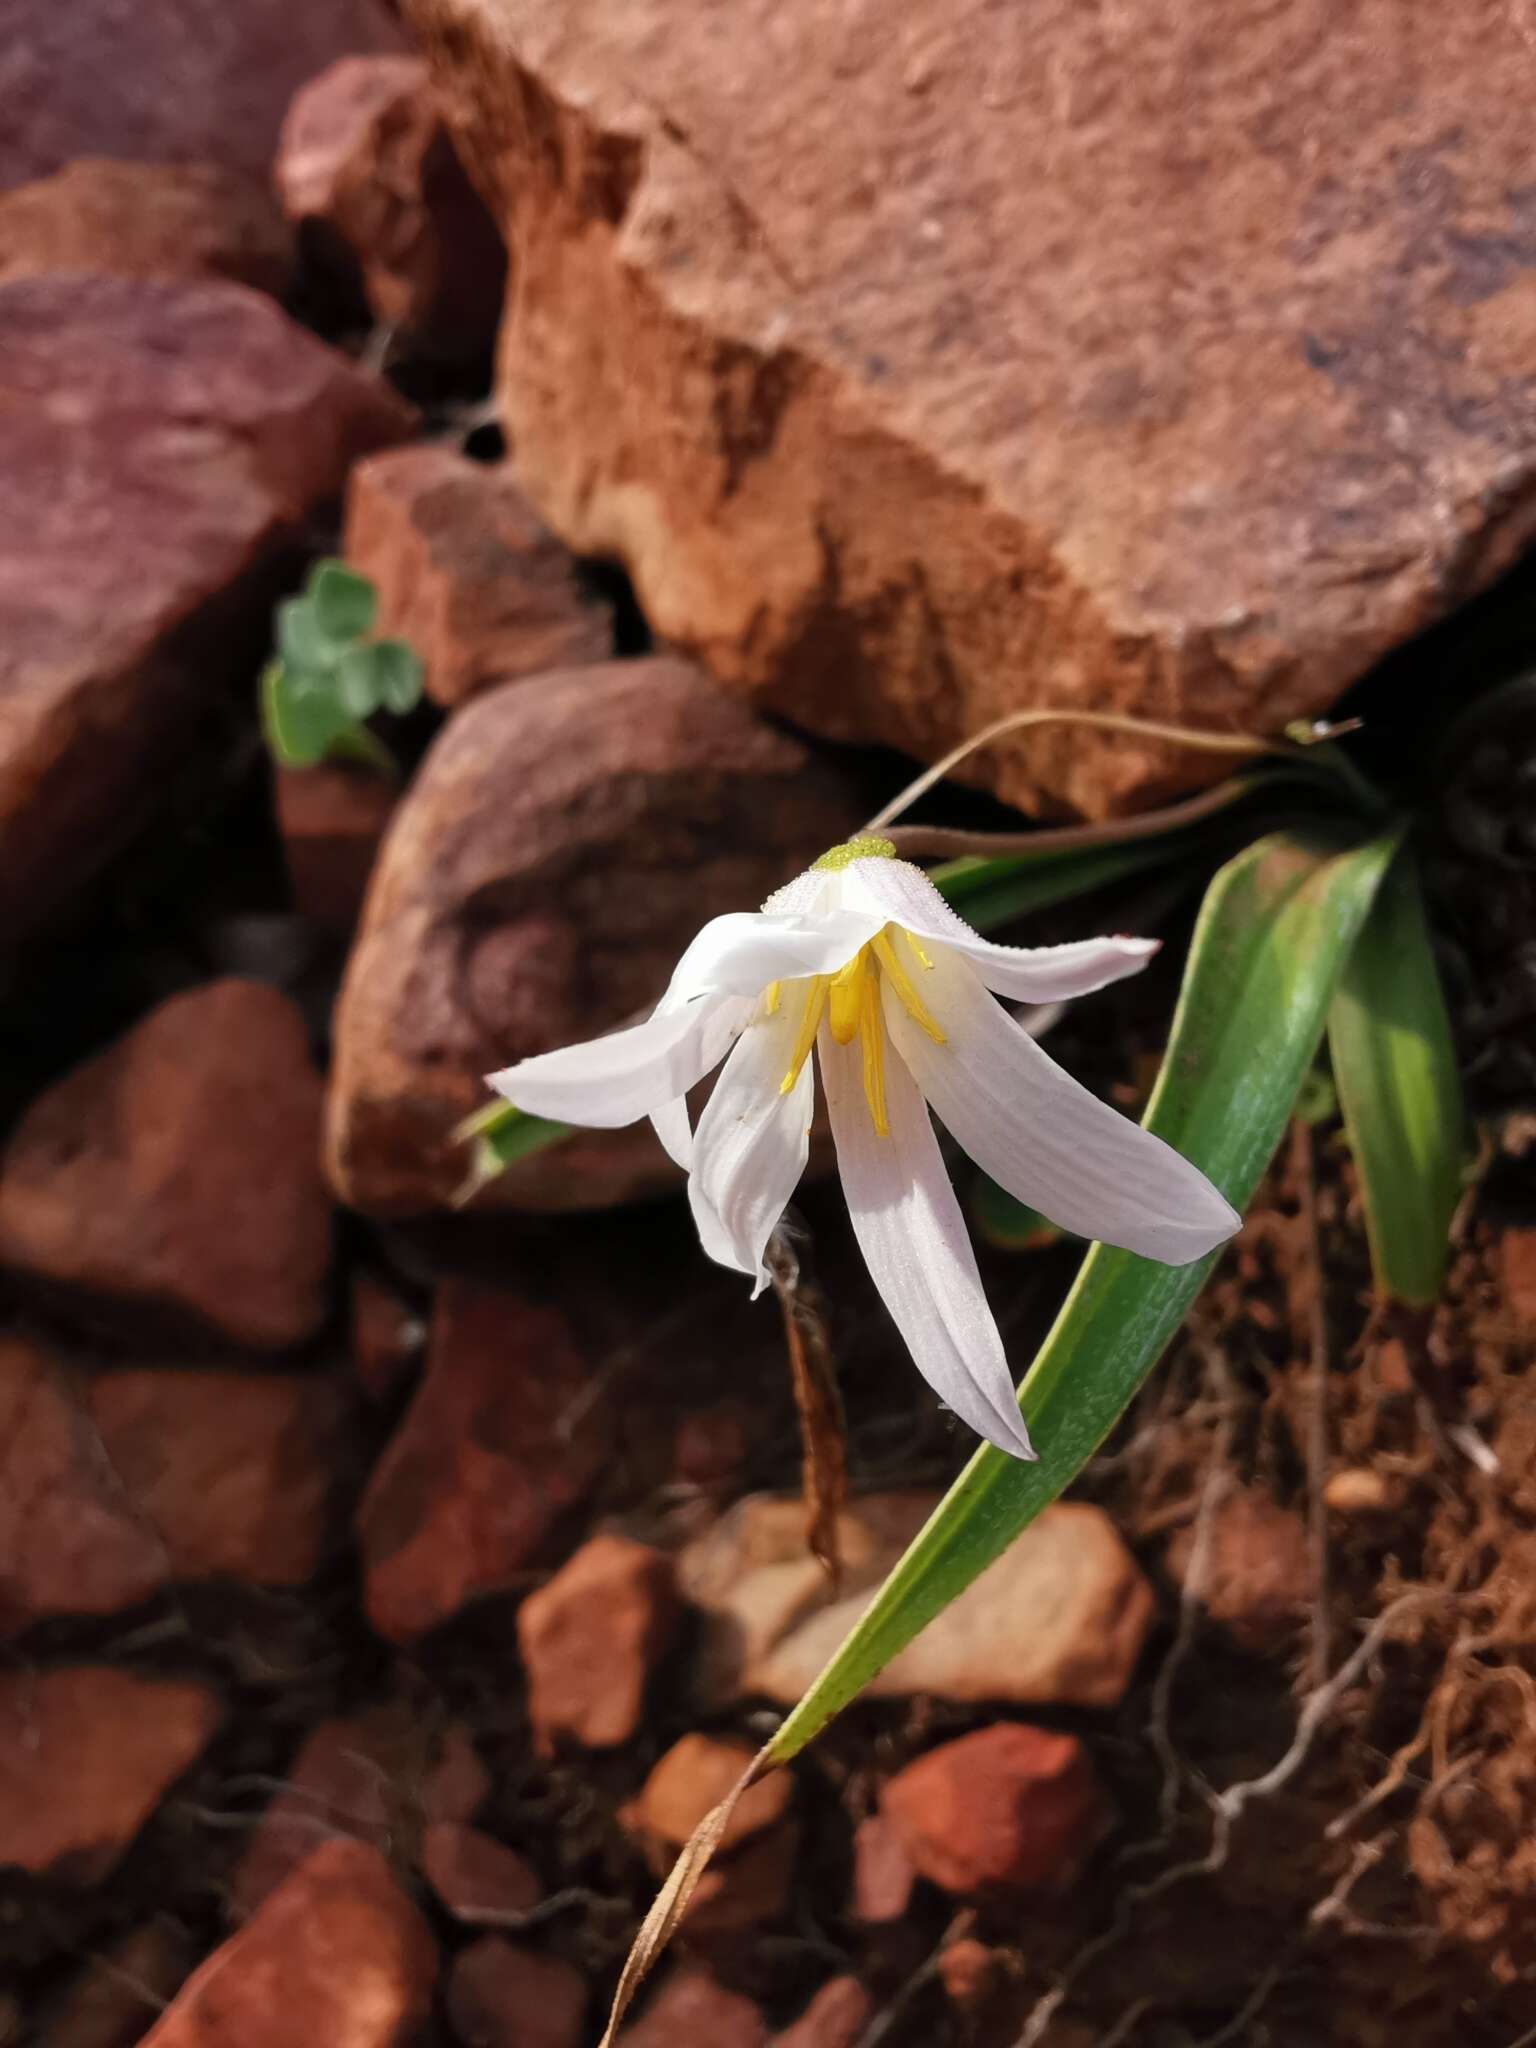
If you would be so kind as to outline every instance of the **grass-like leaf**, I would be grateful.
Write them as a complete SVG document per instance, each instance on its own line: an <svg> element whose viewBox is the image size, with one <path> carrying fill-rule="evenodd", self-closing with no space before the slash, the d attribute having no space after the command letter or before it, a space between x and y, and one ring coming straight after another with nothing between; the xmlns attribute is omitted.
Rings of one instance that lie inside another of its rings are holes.
<svg viewBox="0 0 1536 2048"><path fill-rule="evenodd" d="M1278 1143L1317 1048L1334 990L1399 840L1395 832L1357 843L1274 835L1242 851L1216 875L1201 908L1164 1064L1144 1122L1206 1171L1239 1209L1247 1205ZM985 1569L1082 1469L1153 1368L1201 1287L1216 1257L1175 1269L1097 1244L1087 1253L1075 1284L1019 1392L1040 1459L1025 1465L986 1445L971 1461L873 1600L853 1632L768 1745L774 1761L789 1761L906 1644Z"/></svg>
<svg viewBox="0 0 1536 2048"><path fill-rule="evenodd" d="M1413 862L1406 848L1392 864L1340 982L1329 1013L1328 1032L1335 1082L1359 1176L1376 1282L1381 1292L1411 1305L1426 1306L1437 1297L1448 1261L1450 1223L1461 1189L1466 1120L1449 1024Z"/></svg>

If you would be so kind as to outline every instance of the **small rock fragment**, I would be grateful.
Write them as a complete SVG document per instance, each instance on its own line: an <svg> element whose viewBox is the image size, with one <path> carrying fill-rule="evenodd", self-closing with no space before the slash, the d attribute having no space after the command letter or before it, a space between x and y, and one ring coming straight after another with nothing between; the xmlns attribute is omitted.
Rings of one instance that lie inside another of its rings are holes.
<svg viewBox="0 0 1536 2048"><path fill-rule="evenodd" d="M142 2048L292 2048L296 2039L343 2048L406 2048L427 2018L437 1966L435 1944L419 1914L395 1884L381 1854L361 1842L336 1840L313 1849L246 1925L209 1956L143 2040Z"/></svg>
<svg viewBox="0 0 1536 2048"><path fill-rule="evenodd" d="M455 1958L447 1985L446 2004L450 2027L462 2048L580 2048L588 1992L582 1976L569 1963L493 1935L474 1942Z"/></svg>
<svg viewBox="0 0 1536 2048"><path fill-rule="evenodd" d="M749 1999L725 1989L702 1968L686 1965L673 1969L639 2018L623 2028L618 2038L618 2048L694 2048L766 2048L769 2034L760 2011Z"/></svg>
<svg viewBox="0 0 1536 2048"><path fill-rule="evenodd" d="M943 1744L906 1766L884 1788L880 1805L919 1873L949 1892L965 1895L991 1887L1031 1891L1060 1890L1070 1883L1107 1823L1107 1810L1089 1756L1077 1738L1015 1723L997 1723Z"/></svg>
<svg viewBox="0 0 1536 2048"><path fill-rule="evenodd" d="M866 1925L881 1925L900 1921L907 1912L917 1875L897 1828L879 1811L869 1815L855 1828L853 1844L854 1861L850 1909L852 1917Z"/></svg>
<svg viewBox="0 0 1536 2048"><path fill-rule="evenodd" d="M0 1675L0 1861L80 1887L92 1887L104 1878L157 1807L166 1790L202 1753L221 1719L221 1705L209 1688L191 1681L147 1680L115 1667L83 1665L47 1671Z"/></svg>
<svg viewBox="0 0 1536 2048"><path fill-rule="evenodd" d="M343 546L348 562L375 584L380 596L379 629L408 641L425 663L427 695L449 708L493 684L606 660L614 652L614 624L609 610L579 586L574 558L540 523L505 467L476 463L445 446L415 444L360 463L350 477Z"/></svg>
<svg viewBox="0 0 1536 2048"><path fill-rule="evenodd" d="M1392 1491L1386 1476L1374 1469L1365 1467L1348 1467L1333 1473L1326 1483L1323 1496L1326 1506L1333 1512L1345 1515L1367 1514L1380 1511L1391 1505Z"/></svg>
<svg viewBox="0 0 1536 2048"><path fill-rule="evenodd" d="M786 1818L736 1848L716 1853L701 1875L681 1919L690 1939L736 1936L783 1917L788 1910L801 1832L797 1822ZM674 1856L670 1850L654 1859L659 1875L664 1875Z"/></svg>
<svg viewBox="0 0 1536 2048"><path fill-rule="evenodd" d="M307 768L277 768L274 779L276 809L294 905L299 913L338 938L349 938L357 921L382 837L395 805L397 790L381 775L356 765L324 763Z"/></svg>
<svg viewBox="0 0 1536 2048"><path fill-rule="evenodd" d="M1499 1259L1506 1301L1513 1317L1524 1328L1536 1327L1536 1228L1511 1228L1504 1232L1499 1245Z"/></svg>
<svg viewBox="0 0 1536 2048"><path fill-rule="evenodd" d="M225 1577L269 1587L301 1585L315 1573L325 1548L343 1407L335 1387L322 1378L293 1374L123 1369L98 1374L89 1388L89 1409L126 1503L161 1542L171 1575L181 1581Z"/></svg>
<svg viewBox="0 0 1536 2048"><path fill-rule="evenodd" d="M1198 1527L1194 1523L1178 1531L1168 1546L1167 1561L1171 1575L1200 1601L1212 1619L1225 1625L1243 1646L1262 1653L1283 1647L1307 1614L1314 1582L1307 1530L1299 1515L1278 1505L1263 1490L1252 1488L1229 1493L1212 1512L1199 1584L1190 1579L1197 1553Z"/></svg>
<svg viewBox="0 0 1536 2048"><path fill-rule="evenodd" d="M419 1859L421 1871L446 1909L466 1925L504 1924L506 1916L528 1913L543 1896L539 1877L527 1860L489 1834L460 1822L442 1821L428 1826L422 1838Z"/></svg>
<svg viewBox="0 0 1536 2048"><path fill-rule="evenodd" d="M682 1737L655 1765L625 1818L665 1845L681 1848L711 1809L729 1794L756 1753L747 1745L694 1732ZM793 1798L794 1781L786 1771L772 1771L749 1787L739 1799L715 1851L722 1854L775 1824L786 1814Z"/></svg>
<svg viewBox="0 0 1536 2048"><path fill-rule="evenodd" d="M589 1372L562 1317L506 1291L454 1280L439 1290L424 1380L371 1479L358 1513L358 1535L366 1570L366 1610L373 1627L392 1640L410 1640L449 1619L472 1600L506 1589L537 1556L559 1518L583 1498L601 1463L600 1439L585 1401Z"/></svg>
<svg viewBox="0 0 1536 2048"><path fill-rule="evenodd" d="M301 87L283 125L273 176L287 218L305 227L331 265L358 276L374 317L386 326L401 327L435 353L470 360L486 351L496 330L506 257L497 230L466 176L444 123L426 63L417 57L344 56Z"/></svg>
<svg viewBox="0 0 1536 2048"><path fill-rule="evenodd" d="M929 1693L948 1700L1112 1706L1128 1685L1155 1609L1151 1589L1107 1516L1093 1505L1059 1504L1046 1509L991 1567L865 1688L874 1697ZM915 1492L866 1496L853 1504L838 1521L844 1590L834 1598L821 1569L805 1550L801 1504L765 1495L747 1497L680 1556L678 1578L685 1596L706 1615L698 1681L702 1699L711 1705L759 1694L789 1705L800 1698L863 1611L873 1587L883 1579L932 1510L938 1496Z"/></svg>
<svg viewBox="0 0 1536 2048"><path fill-rule="evenodd" d="M941 1951L937 1964L937 1974L950 2002L964 2011L972 2011L982 2003L996 1983L1001 1971L1002 1963L997 1951L972 1937L963 1937L950 1943Z"/></svg>
<svg viewBox="0 0 1536 2048"><path fill-rule="evenodd" d="M0 1262L52 1288L69 1290L150 1326L193 1324L256 1350L286 1348L314 1335L325 1313L331 1211L317 1162L321 1088L298 1009L269 985L229 978L163 1002L126 1036L55 1084L22 1118L0 1159Z"/></svg>
<svg viewBox="0 0 1536 2048"><path fill-rule="evenodd" d="M848 1974L832 1978L819 1989L798 2019L791 2026L774 2037L772 2048L855 2048L872 2014L872 2000L858 1979Z"/></svg>
<svg viewBox="0 0 1536 2048"><path fill-rule="evenodd" d="M639 1725L646 1681L674 1633L679 1611L672 1558L657 1549L616 1535L600 1534L590 1539L544 1586L528 1596L517 1613L518 1641L529 1682L529 1715L539 1746L547 1755L561 1736L590 1747L612 1747L629 1740Z"/></svg>

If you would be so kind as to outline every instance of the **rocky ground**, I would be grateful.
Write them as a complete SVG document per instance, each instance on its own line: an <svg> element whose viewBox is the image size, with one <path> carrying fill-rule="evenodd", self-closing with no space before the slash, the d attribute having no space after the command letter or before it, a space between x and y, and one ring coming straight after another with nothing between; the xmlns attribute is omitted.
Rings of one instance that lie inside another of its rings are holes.
<svg viewBox="0 0 1536 2048"><path fill-rule="evenodd" d="M874 431L849 394L887 381L859 349L874 283L850 294L859 330L788 335L769 369L652 318L671 198L716 270L742 229L706 216L676 137L619 264L615 189L637 189L602 80L560 115L477 56L472 0L420 8L438 84L391 14L333 0L277 31L256 6L169 54L148 20L114 31L114 68L180 85L137 110L101 83L95 2L31 22L17 63L39 84L0 153L0 938L7 949L0 1076L0 2044L148 2048L578 2048L595 2040L632 1934L674 1852L823 1661L969 1451L895 1348L830 1188L813 1180L795 1214L803 1288L823 1316L846 1407L850 1480L836 1588L807 1548L795 1404L777 1310L704 1260L650 1131L578 1135L456 1205L484 1071L628 1017L707 916L756 903L905 778L903 764L765 719L754 696L835 737L934 750L995 708L968 697L977 618L1016 574L1043 579L1040 660L1092 668L1127 588L1147 609L1114 643L1106 702L1209 714L1215 674L1236 678L1228 719L1303 703L1263 634L1214 652L1176 618L1259 599L1232 581L1296 508L1276 485L1197 594L1168 567L1185 538L1157 529L1158 561L1051 554L1050 527L961 487L998 385L951 446L926 372ZM1420 1318L1375 1309L1351 1168L1334 1116L1297 1128L1187 1332L1085 1477L794 1768L752 1789L623 2042L630 2048L1213 2048L1219 2043L1508 2048L1536 2024L1536 1060L1536 857L1527 816L1536 736L1518 716L1429 793L1422 850L1480 1145L1444 1301ZM1334 650L1305 674L1315 698L1502 565L1527 517L1499 328L1470 286L1436 314L1464 342L1484 440L1422 459L1446 497L1434 514L1380 482L1381 407L1326 476L1377 479L1387 506L1350 572L1372 605L1345 633L1321 571L1296 638ZM426 664L427 703L383 728L403 772L271 768L255 715L273 601L323 552L343 553ZM1052 1050L1125 1108L1140 1103L1165 1033L1190 906L1128 888L1091 911L1116 930L1165 914L1161 963L1061 1022ZM1000 770L1003 794L1102 810L1141 798L1174 768L1098 744ZM1075 1256L1060 1244L984 1251L988 1287L1020 1363L1050 1320ZM853 461L917 494L920 525L967 507L934 592L901 584L914 515L888 493L860 541ZM564 248L571 307L637 323L637 392L616 397L550 303ZM1120 491L1132 390L1073 384L1072 457ZM1409 190L1421 267L1441 261L1477 183L1437 187L1422 158ZM1447 673L1441 641L1372 685L1390 737ZM783 539L813 449L837 480L819 558ZM1145 399L1173 488L1215 429ZM770 688L798 634L847 659L852 683L827 711L815 664ZM962 90L917 36L903 47L923 125ZM761 250L712 310L720 329L764 319ZM559 235L514 175L531 156L570 175ZM689 423L707 386L731 476L699 481ZM1064 523L1071 462L1041 480L1007 440L1010 490L1039 489ZM713 490L719 520L652 519L657 496ZM741 559L765 563L761 617L742 616ZM492 405L505 230L515 250ZM571 51L551 51L548 92L570 89ZM1482 618L1524 619L1520 580ZM946 688L915 696L921 642Z"/></svg>

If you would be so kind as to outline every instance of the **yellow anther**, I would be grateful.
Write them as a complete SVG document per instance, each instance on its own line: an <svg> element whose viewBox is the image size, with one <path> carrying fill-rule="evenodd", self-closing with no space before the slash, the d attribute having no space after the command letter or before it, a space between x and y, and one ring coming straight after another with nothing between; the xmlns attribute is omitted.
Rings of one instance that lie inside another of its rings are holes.
<svg viewBox="0 0 1536 2048"><path fill-rule="evenodd" d="M818 975L809 978L805 1007L788 1069L781 1084L780 1093L788 1095L794 1087L813 1045L826 1003L828 977Z"/></svg>
<svg viewBox="0 0 1536 2048"><path fill-rule="evenodd" d="M883 931L872 942L881 969L910 1017L935 1044L945 1044L946 1035L926 1010L901 964L887 932Z"/></svg>
<svg viewBox="0 0 1536 2048"><path fill-rule="evenodd" d="M769 984L765 992L765 1014L771 1016L777 1013L780 1005L781 987L780 982L776 980Z"/></svg>
<svg viewBox="0 0 1536 2048"><path fill-rule="evenodd" d="M858 980L858 1031L862 1061L863 1087L876 1135L889 1136L886 1108L884 1076L884 1049L885 1027L878 989L878 973L872 970L861 975Z"/></svg>
<svg viewBox="0 0 1536 2048"><path fill-rule="evenodd" d="M917 959L923 968L931 971L934 964L925 952L912 933L900 928Z"/></svg>
<svg viewBox="0 0 1536 2048"><path fill-rule="evenodd" d="M867 948L862 948L831 978L829 1026L834 1039L843 1046L850 1044L859 1031L864 984L869 978L867 970Z"/></svg>

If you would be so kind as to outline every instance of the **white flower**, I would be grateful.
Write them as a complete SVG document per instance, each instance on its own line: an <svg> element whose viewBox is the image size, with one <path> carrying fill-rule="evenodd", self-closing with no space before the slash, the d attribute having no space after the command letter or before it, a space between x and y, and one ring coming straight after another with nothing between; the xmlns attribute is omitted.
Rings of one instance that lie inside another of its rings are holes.
<svg viewBox="0 0 1536 2048"><path fill-rule="evenodd" d="M925 1101L966 1152L1001 1186L1066 1229L1175 1265L1197 1260L1237 1229L1241 1218L1196 1167L1067 1076L993 997L1039 1004L1084 995L1144 966L1156 942L1112 937L1028 950L988 943L963 922L920 870L896 858L889 841L861 838L834 849L769 899L761 913L716 917L691 942L653 1016L605 1038L528 1059L489 1079L520 1110L593 1127L614 1128L649 1115L668 1154L688 1171L691 1206L708 1256L768 1284L763 1252L805 1167L813 1111L812 1046L818 1055L849 1213L868 1268L919 1369L951 1408L991 1443L1019 1457L1033 1456L957 1200L945 1171ZM694 1133L684 1094L724 1059L724 1068Z"/></svg>

